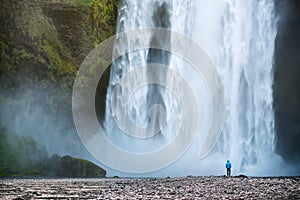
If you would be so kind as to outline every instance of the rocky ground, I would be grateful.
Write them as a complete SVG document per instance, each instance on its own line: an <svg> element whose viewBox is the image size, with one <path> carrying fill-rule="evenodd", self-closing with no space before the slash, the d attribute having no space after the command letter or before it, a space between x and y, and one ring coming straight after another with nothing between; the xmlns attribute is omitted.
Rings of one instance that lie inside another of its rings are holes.
<svg viewBox="0 0 300 200"><path fill-rule="evenodd" d="M117 178L113 179L26 179L4 179L0 180L0 199L92 199L208 199L296 199L300 199L300 177L278 177L274 178L236 177L227 178L225 177L183 177L181 178L142 179L121 179Z"/></svg>

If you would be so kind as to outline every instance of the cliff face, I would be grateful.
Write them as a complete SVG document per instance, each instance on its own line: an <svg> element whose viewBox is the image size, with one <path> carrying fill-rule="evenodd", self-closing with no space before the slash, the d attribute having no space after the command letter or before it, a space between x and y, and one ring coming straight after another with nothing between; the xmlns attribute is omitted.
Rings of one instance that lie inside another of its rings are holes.
<svg viewBox="0 0 300 200"><path fill-rule="evenodd" d="M50 158L47 163L47 168L52 174L52 175L60 177L74 177L83 178L81 177L90 178L98 178L105 177L106 173L106 171L92 163L86 160L75 158L73 158L69 156L65 156L61 157L56 154L55 154L50 157Z"/></svg>
<svg viewBox="0 0 300 200"><path fill-rule="evenodd" d="M48 158L48 154L43 146L35 142L32 138L26 137L18 137L16 134L8 133L0 124L0 176L25 175L35 175L42 174L46 166L46 162Z"/></svg>
<svg viewBox="0 0 300 200"><path fill-rule="evenodd" d="M63 177L98 178L105 177L106 171L93 163L83 159L74 158L70 156L64 156L62 157L54 153L50 158L44 146L38 143L33 139L29 137L19 136L12 133L13 132L8 133L5 128L0 126L0 177L5 176L35 176L54 177Z"/></svg>
<svg viewBox="0 0 300 200"><path fill-rule="evenodd" d="M50 154L57 153L61 155L69 154L73 156L89 158L89 154L82 145L77 135L73 122L71 105L73 81L82 61L97 44L115 33L118 0L13 0L9 1L0 0L0 87L0 123L4 126L8 133L15 133L20 136L34 139L44 146L46 151ZM106 84L100 84L100 99L104 99L106 95ZM103 111L105 105L98 105Z"/></svg>
<svg viewBox="0 0 300 200"><path fill-rule="evenodd" d="M278 33L276 39L275 54L274 59L275 63L274 78L274 98L275 120L275 124L277 136L277 152L283 156L286 160L299 163L300 159L300 92L299 88L300 84L300 37L300 1L296 0L277 0L276 2L278 22Z"/></svg>
<svg viewBox="0 0 300 200"><path fill-rule="evenodd" d="M18 75L19 79L25 78L32 78L40 80L47 79L54 81L60 81L59 77L73 76L87 54L100 42L115 33L115 27L117 11L117 7L116 0L91 0L81 1L77 0L61 1L48 0L44 1L40 0L23 0L7 1L1 0L0 15L0 22L2 27L0 31L1 47L1 63L0 67L2 80L4 74L9 74ZM27 76L22 76L24 72Z"/></svg>

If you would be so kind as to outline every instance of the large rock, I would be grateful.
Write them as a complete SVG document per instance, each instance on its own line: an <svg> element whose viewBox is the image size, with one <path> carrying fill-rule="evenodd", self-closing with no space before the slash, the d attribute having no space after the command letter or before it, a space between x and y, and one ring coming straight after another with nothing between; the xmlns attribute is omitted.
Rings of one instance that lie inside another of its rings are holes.
<svg viewBox="0 0 300 200"><path fill-rule="evenodd" d="M47 166L48 170L55 176L63 177L67 177L88 178L98 178L105 177L106 173L106 171L105 170L90 162L86 160L75 158L69 157L71 156L66 156L60 157L59 155L55 154L53 155L52 155L48 161Z"/></svg>
<svg viewBox="0 0 300 200"><path fill-rule="evenodd" d="M38 143L33 139L29 137L24 137L18 136L12 133L8 133L4 128L0 126L0 176L22 176L27 175L25 176L45 175L45 171L46 163L49 157L44 146Z"/></svg>
<svg viewBox="0 0 300 200"><path fill-rule="evenodd" d="M65 156L61 157L56 154L52 155L50 158L44 146L40 144L33 139L28 137L19 136L13 133L9 133L0 125L0 176L33 176L54 177L76 177L87 178L98 178L105 177L106 171L89 161L69 156Z"/></svg>

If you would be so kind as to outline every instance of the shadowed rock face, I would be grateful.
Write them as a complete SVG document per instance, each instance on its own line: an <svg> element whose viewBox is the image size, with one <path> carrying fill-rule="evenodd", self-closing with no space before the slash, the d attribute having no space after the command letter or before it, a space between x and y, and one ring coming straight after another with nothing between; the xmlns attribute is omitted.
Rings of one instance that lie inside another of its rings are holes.
<svg viewBox="0 0 300 200"><path fill-rule="evenodd" d="M117 0L14 0L10 1L0 0L0 124L6 128L4 132L0 126L0 137L5 138L9 136L14 137L26 138L27 143L15 139L10 143L4 143L0 140L0 175L17 175L26 173L26 175L45 175L45 166L38 161L43 160L47 164L48 154L70 155L78 157L91 158L89 154L81 143L75 129L72 116L72 87L77 71L85 57L97 44L115 33L116 22ZM106 173L95 166L85 161L66 157L60 158L63 167L74 165L74 170L67 172L66 176L85 177L102 177ZM17 153L20 148L14 148L20 144L32 144L20 154ZM100 93L101 101L106 95L106 85L100 84ZM64 171L58 169L51 174L62 176ZM12 168L6 167L12 163L18 163ZM36 151L40 152L34 154L26 153ZM104 109L106 104L98 106ZM28 166L27 170L21 167ZM104 78L108 79L109 74Z"/></svg>
<svg viewBox="0 0 300 200"><path fill-rule="evenodd" d="M293 162L300 162L300 0L276 0L277 16L279 17L278 26L278 33L276 39L275 56L274 87L273 85L274 93L275 122L277 137L277 142L276 151L280 154L287 160Z"/></svg>
<svg viewBox="0 0 300 200"><path fill-rule="evenodd" d="M6 128L8 133L13 132L21 136L30 137L44 145L49 154L57 153L61 155L75 155L79 157L91 158L89 154L81 143L75 129L72 114L72 92L73 82L79 67L86 56L97 44L115 33L117 12L117 0L65 0L61 1L53 0L14 0L10 1L0 0L0 123ZM100 82L98 91L99 103L98 108L103 114L105 107L106 85ZM103 79L108 80L110 73L106 73Z"/></svg>
<svg viewBox="0 0 300 200"><path fill-rule="evenodd" d="M56 154L55 154L50 157L50 158L47 163L48 170L53 173L54 176L65 177L89 178L98 178L105 177L106 173L106 171L94 164L88 161L76 158L73 158L69 156L65 156L61 157Z"/></svg>
<svg viewBox="0 0 300 200"><path fill-rule="evenodd" d="M38 143L30 137L26 137L18 136L12 133L9 133L0 125L0 177L2 176L6 177L13 176L32 176L55 177L63 177L86 178L100 178L105 177L106 171L89 161L82 159L74 158L70 156L66 156L60 157L59 155L55 154L50 157L46 151L44 146Z"/></svg>

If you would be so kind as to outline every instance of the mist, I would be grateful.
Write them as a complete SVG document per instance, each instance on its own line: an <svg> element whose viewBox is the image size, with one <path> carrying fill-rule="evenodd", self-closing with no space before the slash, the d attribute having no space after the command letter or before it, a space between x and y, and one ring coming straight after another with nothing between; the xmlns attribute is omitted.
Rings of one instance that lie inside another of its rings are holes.
<svg viewBox="0 0 300 200"><path fill-rule="evenodd" d="M1 78L0 83L1 87L0 106L0 124L6 128L9 133L14 133L18 135L32 138L44 146L49 155L56 153L62 156L67 155L87 159L106 169L109 176L119 175L125 177L156 177L196 175L221 175L225 174L224 165L229 156L221 143L226 139L221 139L208 157L200 161L198 157L199 146L201 145L201 137L196 138L193 144L186 154L177 161L166 168L151 173L137 174L125 173L114 170L95 159L82 144L78 135L73 121L72 110L72 93L73 81L79 66L72 68L72 73L60 74L53 69L49 69L46 65L50 64L50 56L46 59L44 55L38 51L35 45L40 45L41 41L38 42L28 36L16 35L15 44L8 44L9 48L16 48L23 45L25 50L34 55L29 56L21 51L14 54L6 50L13 57L24 57L17 64L5 57L3 51L1 55ZM300 48L300 11L300 2L296 0L292 1L283 1L277 0L275 6L275 19L277 33L275 39L273 66L274 79L272 85L273 92L274 122L274 154L265 154L261 159L268 158L254 167L245 168L252 160L243 161L233 151L232 155L233 160L233 174L245 173L247 175L266 176L300 175L300 116L300 98L299 94L300 76L300 60L299 56ZM202 7L200 2L192 7L192 14L198 11L196 20L204 22L196 25L197 31L189 34L206 49L211 58L217 60L221 58L214 52L217 48L223 33L220 24L221 11L226 8L222 5L218 6L214 0ZM67 61L62 66L68 68L72 60L69 56L72 48L76 49L77 45L72 43L66 54L62 55L65 49L57 46L58 55ZM91 44L79 53L81 57L87 56L92 45ZM18 27L7 19L1 19L6 27ZM105 111L105 104L97 105L103 114ZM41 12L40 8L32 7L31 12ZM15 67L6 67L10 61L14 63ZM35 56L46 61L35 61ZM78 40L94 43L86 39L82 39ZM9 40L1 35L1 40ZM32 38L42 38L42 36L32 36ZM22 35L22 31L13 31ZM101 98L105 98L106 94L101 94ZM58 37L56 32L49 32ZM214 43L207 39L214 38ZM63 34L64 30L60 30L59 34ZM204 16L212 16L208 19ZM45 74L50 77L44 78ZM176 23L175 20L169 23ZM62 25L58 28L62 29Z"/></svg>

